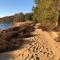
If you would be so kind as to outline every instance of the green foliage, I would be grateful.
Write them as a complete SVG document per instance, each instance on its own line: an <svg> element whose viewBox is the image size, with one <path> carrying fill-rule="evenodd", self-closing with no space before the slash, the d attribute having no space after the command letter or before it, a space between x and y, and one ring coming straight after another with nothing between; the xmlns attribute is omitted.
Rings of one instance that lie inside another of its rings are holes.
<svg viewBox="0 0 60 60"><path fill-rule="evenodd" d="M10 23L13 22L14 18L14 16L5 16L7 17L0 18L0 23L8 23L6 22Z"/></svg>
<svg viewBox="0 0 60 60"><path fill-rule="evenodd" d="M32 20L32 17L33 13L26 13L25 16L25 21L30 20Z"/></svg>
<svg viewBox="0 0 60 60"><path fill-rule="evenodd" d="M20 32L19 35L19 37L24 37L24 33L22 32Z"/></svg>
<svg viewBox="0 0 60 60"><path fill-rule="evenodd" d="M23 13L19 13L14 15L14 19L17 23L18 22L24 21L24 14Z"/></svg>
<svg viewBox="0 0 60 60"><path fill-rule="evenodd" d="M39 22L44 26L50 28L48 27L54 26L55 28L56 23L58 20L58 15L59 11L58 13L59 7L60 2L59 4L60 0L35 0L36 5L34 9L33 7L33 12L34 16L33 14L33 20L37 20L35 21Z"/></svg>
<svg viewBox="0 0 60 60"><path fill-rule="evenodd" d="M18 13L12 16L8 16L1 18L0 19L0 23L9 23L20 22L27 21L31 20L32 22L32 17L33 13L27 13L23 14L22 12L20 13Z"/></svg>

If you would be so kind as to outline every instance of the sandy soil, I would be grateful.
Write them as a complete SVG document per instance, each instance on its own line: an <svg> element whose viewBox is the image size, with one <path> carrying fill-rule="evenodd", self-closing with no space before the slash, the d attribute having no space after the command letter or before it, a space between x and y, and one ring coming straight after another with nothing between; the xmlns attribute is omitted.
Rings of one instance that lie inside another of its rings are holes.
<svg viewBox="0 0 60 60"><path fill-rule="evenodd" d="M19 49L15 51L8 52L2 53L0 55L0 60L60 60L60 42L56 42L54 39L58 36L56 32L51 32L49 33L45 31L43 31L40 29L36 29L32 34L36 35L30 38L26 38L25 41L24 45Z"/></svg>
<svg viewBox="0 0 60 60"><path fill-rule="evenodd" d="M24 22L20 22L22 23L18 22L13 23L13 26L11 27L15 27L19 26L27 24L26 23L30 24L28 23L34 23L31 21L28 21Z"/></svg>

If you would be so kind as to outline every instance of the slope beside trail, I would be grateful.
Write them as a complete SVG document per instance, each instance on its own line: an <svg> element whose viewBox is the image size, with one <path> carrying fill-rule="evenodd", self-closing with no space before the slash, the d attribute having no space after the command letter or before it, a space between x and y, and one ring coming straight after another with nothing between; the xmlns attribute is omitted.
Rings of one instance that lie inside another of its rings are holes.
<svg viewBox="0 0 60 60"><path fill-rule="evenodd" d="M25 38L26 42L27 41L22 47L23 48L17 49L19 50L9 52L1 53L0 56L0 60L60 60L60 42L56 42L54 39L58 36L56 32L50 32L50 33L46 31L42 31L42 29L35 29L35 31L31 34L36 35L29 38ZM28 43L28 41L29 41L29 42Z"/></svg>

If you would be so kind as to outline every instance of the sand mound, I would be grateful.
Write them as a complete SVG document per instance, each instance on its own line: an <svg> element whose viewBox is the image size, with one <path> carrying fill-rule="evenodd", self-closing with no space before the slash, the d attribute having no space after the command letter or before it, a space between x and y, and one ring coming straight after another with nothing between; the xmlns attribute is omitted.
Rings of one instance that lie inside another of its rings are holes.
<svg viewBox="0 0 60 60"><path fill-rule="evenodd" d="M57 42L53 39L58 36L56 32L49 32L43 31L40 29L36 29L32 34L36 36L34 36L29 38L25 38L25 42L23 46L21 47L23 48L18 49L18 50L4 53L0 54L0 60L60 60L60 43Z"/></svg>

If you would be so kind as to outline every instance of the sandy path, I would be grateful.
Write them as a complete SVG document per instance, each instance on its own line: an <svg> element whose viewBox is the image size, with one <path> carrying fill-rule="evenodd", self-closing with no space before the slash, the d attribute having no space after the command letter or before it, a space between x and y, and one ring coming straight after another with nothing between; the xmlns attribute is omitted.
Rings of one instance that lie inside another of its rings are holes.
<svg viewBox="0 0 60 60"><path fill-rule="evenodd" d="M29 42L27 44L25 43L23 47L20 49L15 51L9 52L4 53L0 54L0 60L60 60L60 43L55 42L55 40L54 40L52 35L49 33L45 31L42 31L41 29L37 29L32 33L37 35L30 38L26 38L27 42L28 41L33 41L31 43Z"/></svg>

